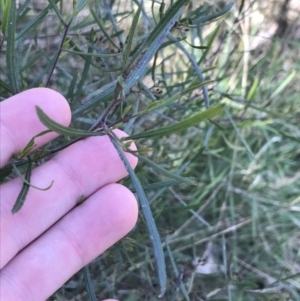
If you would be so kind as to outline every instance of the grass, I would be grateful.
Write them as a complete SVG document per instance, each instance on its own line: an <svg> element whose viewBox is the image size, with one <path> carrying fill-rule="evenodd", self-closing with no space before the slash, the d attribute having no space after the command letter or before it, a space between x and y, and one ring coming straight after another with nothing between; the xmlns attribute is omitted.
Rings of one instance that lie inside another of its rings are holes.
<svg viewBox="0 0 300 301"><path fill-rule="evenodd" d="M167 290L163 300L300 300L300 198L299 151L300 131L299 88L300 40L290 32L282 37L274 36L251 50L251 38L259 35L259 26L249 16L260 11L255 0L248 6L239 1L225 16L213 22L196 27L185 22L183 28L172 29L171 34L180 38L186 36L190 45L209 47L200 50L183 43L179 44L167 36L158 53L142 71L139 59L142 54L140 43L147 37L149 45L142 50L150 52L159 35L166 31L165 25L159 26L160 6L156 3L151 7L146 1L134 31L128 26L137 14L137 5L133 2L116 2L106 15L107 3L90 2L93 14L88 13L87 6L71 19L60 2L25 32L32 19L46 11L27 10L29 3L17 10L16 37L12 36L12 27L1 37L3 52L10 46L22 60L18 66L11 56L7 61L7 74L2 73L0 85L2 100L17 91L41 85L56 89L68 99L73 111L72 128L88 130L111 104L122 98L122 92L127 89L126 99L106 120L108 126L120 122L120 127L131 135L141 134L136 141L140 154L148 160L141 160L134 173L144 188L163 247L167 276ZM89 265L92 286L97 298L115 297L126 301L143 300L156 300L161 290L151 242L148 231L147 216L140 213L138 224L129 235ZM161 136L146 137L145 132L160 129L187 119L194 113L206 112L207 95L212 107L223 102L226 108L211 119L189 125L189 129L173 132L168 131ZM49 300L90 300L84 287L84 275L80 271ZM201 6L190 1L188 11L196 11L195 25L200 18L222 10L222 4ZM169 99L179 93L183 93L155 110L150 111L153 101ZM128 178L122 182L136 191L141 187ZM122 60L123 45L127 36L131 47ZM213 82L196 89L191 88L205 79ZM141 79L129 88L133 72ZM114 81L118 82L121 88L103 87ZM196 184L187 183L192 176ZM48 23L54 24L49 31ZM65 144L62 139L55 143ZM184 31L190 25L190 32ZM125 79L119 77L126 74Z"/></svg>

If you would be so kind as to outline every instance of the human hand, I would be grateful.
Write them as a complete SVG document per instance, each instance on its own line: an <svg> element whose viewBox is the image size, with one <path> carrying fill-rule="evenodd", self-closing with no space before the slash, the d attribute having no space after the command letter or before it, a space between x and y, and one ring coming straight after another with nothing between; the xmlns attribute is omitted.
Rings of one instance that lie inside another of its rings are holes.
<svg viewBox="0 0 300 301"><path fill-rule="evenodd" d="M116 182L128 174L108 136L88 138L77 142L61 152L49 161L32 171L31 182L38 187L46 187L54 180L53 186L47 192L30 188L24 205L18 213L12 215L11 210L22 187L22 180L16 178L2 185L0 191L0 301L43 301L53 293L75 273L128 233L135 225L138 213L138 207L134 195L126 188ZM0 104L0 167L6 166L13 154L23 149L32 137L46 129L37 117L35 106L39 106L50 118L66 126L70 124L71 114L67 102L58 92L44 88L35 88L14 96ZM38 148L59 135L52 132L35 139ZM137 158L126 152L126 156L133 168L137 163ZM80 206L75 205L82 195L87 198ZM122 131L114 131L120 137L125 136ZM130 147L135 150L135 144Z"/></svg>

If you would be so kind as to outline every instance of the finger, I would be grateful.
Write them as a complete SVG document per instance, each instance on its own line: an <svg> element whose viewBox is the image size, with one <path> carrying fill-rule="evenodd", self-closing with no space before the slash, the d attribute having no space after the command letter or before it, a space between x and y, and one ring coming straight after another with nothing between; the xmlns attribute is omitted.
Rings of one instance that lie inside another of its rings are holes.
<svg viewBox="0 0 300 301"><path fill-rule="evenodd" d="M104 187L79 206L75 208L50 229L20 253L1 271L0 278L1 287L0 300L24 300L39 301L44 300L61 286L75 273L87 264L129 232L135 224L137 219L138 211L137 203L132 193L126 188L118 184L111 184Z"/></svg>
<svg viewBox="0 0 300 301"><path fill-rule="evenodd" d="M108 136L92 137L78 142L64 150L51 160L34 170L31 177L31 183L38 187L46 187L54 180L53 186L48 191L42 191L32 188L30 188L24 204L21 210L14 215L10 212L22 186L22 181L17 178L1 186L1 197L0 210L1 224L0 247L0 267L2 267L21 250L32 241L73 208L82 196L86 198L105 185L116 182L126 176L127 172L117 152L111 142ZM133 168L137 165L137 158L127 152L126 155ZM126 134L120 131L114 131L119 136L123 136ZM133 150L136 147L132 145Z"/></svg>
<svg viewBox="0 0 300 301"><path fill-rule="evenodd" d="M61 124L68 126L71 120L71 114L69 106L67 102L63 96L57 92L53 90L45 88L34 88L13 96L5 101L0 103L0 128L1 132L0 157L0 167L1 167L8 163L11 156L24 148L32 137L47 129L40 121L37 115L35 107L38 106L52 119ZM43 145L59 135L56 133L52 132L35 139L36 147L37 148Z"/></svg>

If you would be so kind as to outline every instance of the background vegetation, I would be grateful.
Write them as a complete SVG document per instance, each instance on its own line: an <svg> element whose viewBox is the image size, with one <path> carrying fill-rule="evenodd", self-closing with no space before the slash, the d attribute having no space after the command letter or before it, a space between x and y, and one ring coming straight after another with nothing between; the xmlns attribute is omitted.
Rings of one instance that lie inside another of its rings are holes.
<svg viewBox="0 0 300 301"><path fill-rule="evenodd" d="M1 0L1 51L0 94L2 100L20 91L39 86L47 86L61 92L70 103L73 113L72 128L88 130L98 122L103 112L110 113L104 121L107 127L119 127L136 137L140 160L135 173L145 191L161 239L166 263L167 289L161 300L300 300L300 128L299 92L300 42L299 2L286 0L260 1L253 0L229 2L223 1L189 1L178 22L167 36L167 26L171 21L172 11L165 11L172 3L166 2L164 11L161 2L144 1L142 5L137 1L57 1L21 1L13 11L14 1ZM137 226L128 236L89 265L90 275L81 271L62 287L50 300L93 300L93 294L99 299L112 297L127 301L158 299L163 281L156 270L164 270L163 262L155 263L149 231L149 216L141 211ZM70 139L63 136L47 146L49 150L67 144ZM140 187L133 184L131 176L122 182L135 191ZM148 63L144 55L152 49L156 53ZM85 278L91 278L88 287L95 292L86 292ZM118 106L108 111L114 101ZM164 39L158 39L160 34L166 34ZM168 23L159 22L168 18ZM144 71L140 66L145 61ZM209 100L209 109L204 108ZM173 129L167 126L180 125ZM132 86L127 82L133 78Z"/></svg>

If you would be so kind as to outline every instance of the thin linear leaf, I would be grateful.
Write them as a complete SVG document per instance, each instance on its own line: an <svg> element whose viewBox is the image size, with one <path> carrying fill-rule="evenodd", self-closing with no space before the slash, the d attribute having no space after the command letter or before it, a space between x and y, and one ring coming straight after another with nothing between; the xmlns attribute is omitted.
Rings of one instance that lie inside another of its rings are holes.
<svg viewBox="0 0 300 301"><path fill-rule="evenodd" d="M244 7L245 1L246 0L241 0L241 3L239 9L239 14L237 15L240 15Z"/></svg>
<svg viewBox="0 0 300 301"><path fill-rule="evenodd" d="M0 80L0 88L4 89L2 90L8 93L12 93L10 86L1 79Z"/></svg>
<svg viewBox="0 0 300 301"><path fill-rule="evenodd" d="M163 19L162 18L164 14L165 4L164 0L162 0L159 10L159 19Z"/></svg>
<svg viewBox="0 0 300 301"><path fill-rule="evenodd" d="M48 87L49 84L53 73L56 65L60 56L65 40L68 32L72 23L73 19L74 18L71 18L68 23L65 27L64 34L63 32L63 37L62 37L60 45L56 55L55 55L51 61L52 66L51 69L50 74L48 76L48 80L47 78L46 85L44 86Z"/></svg>
<svg viewBox="0 0 300 301"><path fill-rule="evenodd" d="M31 183L30 184L30 179L24 178L20 171L18 169L13 160L12 162L13 170L14 170L19 178L25 183L31 187L41 191L45 191L50 189L53 186L54 180L52 180L48 187L44 188L41 188L36 186ZM31 160L28 156L28 161L31 165Z"/></svg>
<svg viewBox="0 0 300 301"><path fill-rule="evenodd" d="M48 133L52 131L50 130L45 130L47 131L42 131L42 132L34 136L28 143L23 150L19 151L15 157L18 159L21 159L27 156L33 149L36 145L34 142L35 140L35 138L39 137Z"/></svg>
<svg viewBox="0 0 300 301"><path fill-rule="evenodd" d="M20 85L18 65L16 57L15 41L16 23L16 1L14 0L11 3L9 13L7 32L7 48L6 52L7 70L8 77L11 89L14 95L21 91L20 90Z"/></svg>
<svg viewBox="0 0 300 301"><path fill-rule="evenodd" d="M207 50L210 48L207 46L203 46L199 45L199 46L191 44L185 39L184 42L185 40L185 44L186 43L193 48L201 50Z"/></svg>
<svg viewBox="0 0 300 301"><path fill-rule="evenodd" d="M167 33L166 31L170 25L170 23L172 23L172 27L180 15L183 10L185 5L187 5L188 1L186 0L179 0L170 7L163 16L161 20L160 20L158 24L152 32L151 32L146 41L146 47L150 46L151 45L160 39L160 36L162 32Z"/></svg>
<svg viewBox="0 0 300 301"><path fill-rule="evenodd" d="M92 8L91 11L90 9L92 15L100 28L102 32L105 36L110 42L113 45L117 48L118 48L116 44L114 42L111 37L107 32L101 21L98 17L96 13Z"/></svg>
<svg viewBox="0 0 300 301"><path fill-rule="evenodd" d="M96 22L92 16L90 15L92 14L86 14L88 15L84 17L82 21L80 21L71 27L71 30L74 31L81 30L89 27L96 24Z"/></svg>
<svg viewBox="0 0 300 301"><path fill-rule="evenodd" d="M270 99L274 98L276 96L281 92L282 92L283 88L284 90L289 83L290 85L290 83L296 75L297 74L296 71L293 71L281 84L277 87L270 97Z"/></svg>
<svg viewBox="0 0 300 301"><path fill-rule="evenodd" d="M255 78L247 95L246 98L249 101L251 101L255 95L255 94L260 83L260 80L257 78ZM246 111L246 107L245 110L243 111Z"/></svg>
<svg viewBox="0 0 300 301"><path fill-rule="evenodd" d="M7 0L5 1L1 1L2 19L1 25L2 29L3 36L6 36L8 26L10 10L13 1L14 2L16 1L12 0Z"/></svg>
<svg viewBox="0 0 300 301"><path fill-rule="evenodd" d="M104 86L100 89L97 91L97 95L92 99L88 102L83 105L77 109L73 111L72 116L74 118L81 115L84 112L91 109L99 104L99 102L107 100L113 97L113 95L117 82L117 80L116 80L112 82L111 83Z"/></svg>
<svg viewBox="0 0 300 301"><path fill-rule="evenodd" d="M36 107L37 114L41 122L48 128L53 131L65 136L76 137L82 137L99 136L104 134L100 132L95 132L79 130L63 126L56 122L50 118L38 107Z"/></svg>
<svg viewBox="0 0 300 301"><path fill-rule="evenodd" d="M195 18L191 18L192 20L193 25L190 26L192 27L196 27L200 25L203 26L204 23L206 23L214 21L221 17L230 11L233 5L233 3L229 3L222 9L213 14L200 17L198 19L196 15Z"/></svg>
<svg viewBox="0 0 300 301"><path fill-rule="evenodd" d="M218 32L219 32L220 26L217 26L213 32L212 33L210 37L208 38L207 39L206 43L208 47L203 53L203 54L198 62L198 65L200 65L207 56L208 53L211 48L212 44L217 36Z"/></svg>
<svg viewBox="0 0 300 301"><path fill-rule="evenodd" d="M132 153L133 155L137 157L144 162L150 166L155 170L161 174L168 177L175 179L182 182L183 183L196 185L194 178L187 177L183 177L172 173L163 168L161 165L159 165L152 161L136 153Z"/></svg>
<svg viewBox="0 0 300 301"><path fill-rule="evenodd" d="M119 43L123 43L124 45L124 40L122 32L120 35L120 33L121 31L118 26L117 22L115 18L117 18L117 15L114 14L111 8L112 7L112 3L109 2L111 1L105 0L103 2L105 10L106 10L106 16L107 18L111 24L114 32L115 32L116 36L118 39ZM121 22L121 20L118 20L118 22Z"/></svg>
<svg viewBox="0 0 300 301"><path fill-rule="evenodd" d="M72 104L75 94L75 89L78 77L78 73L76 72L73 77L68 89L68 91L66 95L66 99L68 99Z"/></svg>
<svg viewBox="0 0 300 301"><path fill-rule="evenodd" d="M74 11L74 15L78 15L78 13L91 1L89 0L78 0L78 2L76 4Z"/></svg>
<svg viewBox="0 0 300 301"><path fill-rule="evenodd" d="M183 277L183 271L178 271L172 252L166 239L165 243L167 250L171 263L173 270L175 275L178 275L177 278L176 288L175 289L172 298L170 299L176 301L176 297L179 291L180 288L186 300L189 301L190 299L184 285L182 281Z"/></svg>
<svg viewBox="0 0 300 301"><path fill-rule="evenodd" d="M125 117L127 113L132 109L132 105L127 106L122 112L122 115L121 115L123 119L124 115Z"/></svg>
<svg viewBox="0 0 300 301"><path fill-rule="evenodd" d="M85 61L84 67L83 69L81 78L78 84L76 92L77 97L77 101L80 96L82 89L83 86L87 78L88 74L91 64L92 57L90 56L89 55ZM89 35L89 39L91 43L94 39L94 30L91 30ZM88 53L91 54L93 53L93 48L89 46L88 49Z"/></svg>
<svg viewBox="0 0 300 301"><path fill-rule="evenodd" d="M177 42L175 41L167 41L163 43L162 44L159 48L158 50L161 50L171 45L173 45ZM185 41L186 43L186 38L184 37L176 37L176 40L179 41ZM172 56L171 54L170 58ZM167 58L168 57L164 58L167 59Z"/></svg>
<svg viewBox="0 0 300 301"><path fill-rule="evenodd" d="M58 8L54 0L48 0L48 1L52 7L59 19L64 26L68 25L67 24Z"/></svg>
<svg viewBox="0 0 300 301"><path fill-rule="evenodd" d="M123 69L124 71L127 65L128 59L130 55L131 49L135 31L137 27L138 23L138 22L142 8L142 4L141 3L138 7L138 9L133 19L132 25L131 25L130 29L126 42L126 46L125 51L123 57Z"/></svg>
<svg viewBox="0 0 300 301"><path fill-rule="evenodd" d="M178 93L174 95L168 99L164 100L156 101L150 104L142 113L148 113L152 111L156 110L171 104L177 100L178 99L205 85L214 82L212 81L207 81L203 82L199 83L201 84L194 85L188 88L182 92Z"/></svg>
<svg viewBox="0 0 300 301"><path fill-rule="evenodd" d="M161 242L151 210L150 206L140 182L133 170L128 160L122 150L120 146L116 140L117 138L112 131L109 136L119 155L132 181L134 187L138 196L142 211L147 224L148 230L150 235L150 239L152 243L158 271L158 275L160 286L160 293L159 297L163 296L166 290L166 283L167 279L166 272L166 268L163 250Z"/></svg>
<svg viewBox="0 0 300 301"><path fill-rule="evenodd" d="M1 168L0 171L0 183L3 183L4 179L12 173L13 169L12 167L3 167L5 168Z"/></svg>
<svg viewBox="0 0 300 301"><path fill-rule="evenodd" d="M193 55L191 55L189 51L183 46L181 42L177 41L176 44L176 45L188 58L192 66L194 71L199 79L199 80L201 83L205 81L205 79L200 68L195 59ZM206 108L208 108L210 103L209 98L207 87L204 85L202 89L203 91L203 95ZM176 39L173 35L169 34L168 33L168 38L172 40L173 41L177 40Z"/></svg>
<svg viewBox="0 0 300 301"><path fill-rule="evenodd" d="M167 188L171 186L178 185L182 185L182 184L186 185L186 183L184 183L180 180L175 179L171 179L173 180L158 182L146 185L143 185L142 187L144 191L150 190L151 191L159 189ZM129 189L134 193L136 193L136 191L134 187L130 187ZM194 180L194 178L190 176L190 180ZM180 208L182 211L182 206ZM197 208L200 206L197 204L198 207ZM193 206L193 208L195 207L197 206ZM172 208L174 208L173 206Z"/></svg>
<svg viewBox="0 0 300 301"><path fill-rule="evenodd" d="M88 265L83 268L84 275L84 279L86 288L89 298L90 301L97 301L97 300L93 286L90 274Z"/></svg>
<svg viewBox="0 0 300 301"><path fill-rule="evenodd" d="M209 8L212 7L207 4L203 4L205 5L201 5L194 10L190 12L183 18L181 18L180 22L183 23L183 22L187 22L189 18L191 20L196 18L197 17L204 16L209 14Z"/></svg>
<svg viewBox="0 0 300 301"><path fill-rule="evenodd" d="M233 127L239 139L241 140L245 147L247 151L249 158L250 162L251 161L255 158L255 156L246 140L245 140L243 136L236 125L236 124L232 118L230 112L229 114L228 110L225 110L225 112Z"/></svg>
<svg viewBox="0 0 300 301"><path fill-rule="evenodd" d="M24 27L22 31L18 34L16 40L17 40L23 36L26 32L32 28L35 28L37 23L43 19L48 13L51 9L52 7L50 3L41 13ZM57 3L60 1L58 0L54 0L55 3Z"/></svg>
<svg viewBox="0 0 300 301"><path fill-rule="evenodd" d="M22 207L23 206L30 187L30 185L26 183L28 180L28 182L30 181L32 165L30 158L29 156L28 158L28 165L27 170L25 176L26 182L24 181L23 180L23 185L21 190L13 207L11 211L13 214L18 212ZM16 171L17 170L16 166L13 165L13 167Z"/></svg>
<svg viewBox="0 0 300 301"><path fill-rule="evenodd" d="M19 4L19 8L18 6L17 12L18 18L22 18L26 16L27 14L31 9L29 7L29 2L32 0L24 0L26 1L22 1L22 5L20 2Z"/></svg>
<svg viewBox="0 0 300 301"><path fill-rule="evenodd" d="M48 62L47 61L47 66L43 69L41 71L31 83L28 88L32 88L38 86L38 85L42 85L42 81L44 77L51 69L53 65L54 60L55 62L55 57L51 59L49 57L47 53L45 53L45 56Z"/></svg>
<svg viewBox="0 0 300 301"><path fill-rule="evenodd" d="M151 130L138 134L129 136L124 139L125 140L130 140L134 139L147 138L161 136L169 135L170 134L188 129L188 128L197 124L200 122L213 117L219 114L223 110L224 106L224 104L220 104L205 110L207 111L197 113L175 124L173 124L166 126L162 128Z"/></svg>
<svg viewBox="0 0 300 301"><path fill-rule="evenodd" d="M64 49L61 51L65 52L74 53L72 54L77 54L83 57L93 57L108 58L120 56L123 54L119 53L111 53L107 54L103 53L89 53L78 51Z"/></svg>
<svg viewBox="0 0 300 301"><path fill-rule="evenodd" d="M45 51L43 50L38 51L35 55L31 55L30 59L26 60L23 60L27 63L25 65L21 67L20 71L21 73L33 66L35 63L40 62L40 58L44 56L45 56Z"/></svg>

